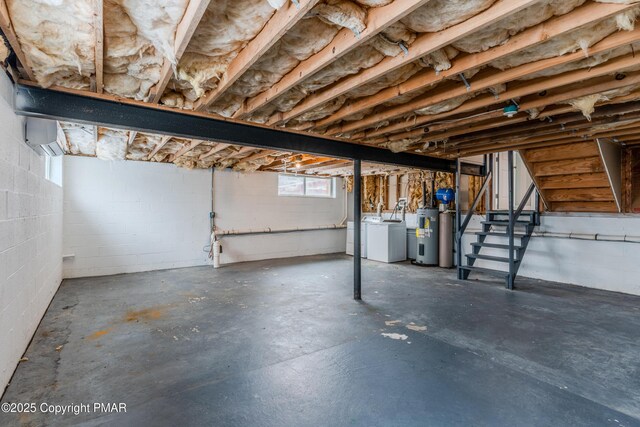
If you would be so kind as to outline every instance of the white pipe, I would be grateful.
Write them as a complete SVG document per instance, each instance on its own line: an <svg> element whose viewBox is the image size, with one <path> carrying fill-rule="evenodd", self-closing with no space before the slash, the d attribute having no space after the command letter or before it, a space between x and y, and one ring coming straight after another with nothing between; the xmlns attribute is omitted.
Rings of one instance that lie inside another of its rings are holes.
<svg viewBox="0 0 640 427"><path fill-rule="evenodd" d="M344 215L342 219L339 224L341 225L345 225L348 218L348 192L346 186L346 178L343 178L344 188Z"/></svg>
<svg viewBox="0 0 640 427"><path fill-rule="evenodd" d="M218 231L215 235L222 236L247 235L252 234L266 234L283 233L298 232L320 230L342 229L346 228L346 225L338 224L329 225L306 227L287 228L281 229L274 229L269 227L262 229L255 229L233 230Z"/></svg>
<svg viewBox="0 0 640 427"><path fill-rule="evenodd" d="M567 239L598 241L617 242L640 243L640 236L624 235L593 234L557 232L539 231L534 231L532 237L560 238ZM481 229L467 229L464 234L473 234L471 233L482 231Z"/></svg>
<svg viewBox="0 0 640 427"><path fill-rule="evenodd" d="M220 266L220 250L221 244L219 240L215 240L212 245L213 249L213 267L215 268L219 268Z"/></svg>

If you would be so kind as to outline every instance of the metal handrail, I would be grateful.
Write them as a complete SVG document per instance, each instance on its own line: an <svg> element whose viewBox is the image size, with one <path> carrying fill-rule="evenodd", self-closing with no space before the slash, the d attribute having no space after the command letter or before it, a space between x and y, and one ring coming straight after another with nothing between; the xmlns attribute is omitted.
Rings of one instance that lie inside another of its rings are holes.
<svg viewBox="0 0 640 427"><path fill-rule="evenodd" d="M482 187L481 187L465 217L465 218L461 225L459 230L460 236L462 236L468 225L482 197L485 193L488 186L492 179L493 172L489 171L483 183Z"/></svg>
<svg viewBox="0 0 640 427"><path fill-rule="evenodd" d="M520 203L514 215L515 221L520 216L524 208L524 207L531 196L536 187L534 183L532 182Z"/></svg>

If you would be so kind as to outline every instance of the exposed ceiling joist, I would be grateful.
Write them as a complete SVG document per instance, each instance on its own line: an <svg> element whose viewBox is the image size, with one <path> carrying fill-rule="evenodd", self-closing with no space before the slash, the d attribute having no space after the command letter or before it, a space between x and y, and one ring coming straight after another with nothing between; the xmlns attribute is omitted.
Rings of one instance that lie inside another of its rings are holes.
<svg viewBox="0 0 640 427"><path fill-rule="evenodd" d="M639 102L633 102L629 104L610 105L595 112L592 118L601 117L603 119L585 123L584 115L571 115L567 117L556 117L553 122L536 122L530 131L522 130L518 132L514 131L509 138L509 127L494 134L480 135L475 137L471 134L461 139L454 139L432 150L422 150L425 154L443 156L447 158L462 156L468 156L499 151L508 148L517 148L532 142L531 138L542 138L533 142L536 147L542 144L556 145L558 139L554 139L553 135L563 133L562 126L566 124L577 121L583 122L577 125L563 126L569 132L558 138L568 138L562 143L573 140L582 141L589 138L593 134L598 131L578 133L579 128L597 128L599 124L619 124L625 129L627 122L637 120L636 112L640 111ZM549 116L570 112L566 110L556 109L545 113ZM574 107L569 107L568 110L574 111ZM551 132L544 130L552 128ZM637 99L637 94L633 97ZM618 128L619 133L622 128Z"/></svg>
<svg viewBox="0 0 640 427"><path fill-rule="evenodd" d="M25 56L12 25L7 6L5 1L0 1L0 28L7 39L24 70L29 80L35 82L36 80L31 63L28 57Z"/></svg>
<svg viewBox="0 0 640 427"><path fill-rule="evenodd" d="M231 146L231 144L223 143L218 143L208 152L201 155L199 159L200 160L204 160L211 157L217 153L222 151Z"/></svg>
<svg viewBox="0 0 640 427"><path fill-rule="evenodd" d="M514 86L524 84L514 81L554 67L582 60L585 54L581 51L559 57L555 57L515 67L497 74L492 68L480 73L470 82L471 88L470 92L462 83L450 83L427 95L376 114L372 114L361 120L343 125L332 130L329 134L334 134L353 131L373 126L378 123L395 119L402 116L464 95L468 93L480 93L498 85L514 82ZM618 32L594 46L590 51L592 55L599 54L605 52L640 41L640 28L630 32ZM532 81L542 83L534 86L541 90L545 90L557 87L555 81L568 82L557 77L562 75ZM534 92L524 90L520 90L517 95L496 94L497 99L504 101L513 98L529 94ZM583 78L595 77L597 74L589 74L591 69L581 69ZM550 81L547 87L542 80ZM569 84L577 80L568 80Z"/></svg>
<svg viewBox="0 0 640 427"><path fill-rule="evenodd" d="M148 156L148 160L151 160L172 138L171 136L163 136L160 141Z"/></svg>
<svg viewBox="0 0 640 427"><path fill-rule="evenodd" d="M272 150L264 150L262 151L254 154L242 159L241 161L244 162L249 162L259 160L269 156L277 154L279 152Z"/></svg>
<svg viewBox="0 0 640 427"><path fill-rule="evenodd" d="M316 157L314 158L308 159L297 162L300 165L295 164L295 171L301 172L312 167L315 165L337 160L335 158L323 157ZM261 168L263 170L271 170L280 171L285 169L285 165L287 168L292 162L291 158L287 158L283 159L279 159L272 163Z"/></svg>
<svg viewBox="0 0 640 427"><path fill-rule="evenodd" d="M540 133L533 134L531 137L524 138L520 137L510 137L468 144L459 147L455 146L455 151L462 152L472 152L476 150L480 151L490 147L498 147L506 144L513 145L527 145L537 143L548 143L569 138L573 139L590 140L598 137L604 138L637 134L639 127L637 123L627 127L613 131L594 130L590 129L588 125L575 126L573 130L556 130L552 132Z"/></svg>
<svg viewBox="0 0 640 427"><path fill-rule="evenodd" d="M234 151L223 157L222 157L221 161L236 159L240 158L243 155L247 153L255 150L255 148L251 147L241 147L236 151ZM244 159L240 159L240 161L244 161Z"/></svg>
<svg viewBox="0 0 640 427"><path fill-rule="evenodd" d="M534 119L525 114L519 114L511 118L505 118L500 110L494 111L484 115L436 123L410 131L394 134L387 138L381 137L369 141L373 143L383 143L383 142L421 137L423 142L434 141L442 141L454 136L468 134L482 130L508 127L514 124L531 121L537 121L550 118L554 118L560 115L577 111L573 106L568 105L564 106L545 106L541 113ZM640 98L640 92L635 91L627 95L603 102L591 117L598 117L602 111L603 115L611 114L617 114L626 109L625 105L617 105L635 101ZM615 113L609 113L610 109L602 110L602 106L617 104ZM502 120L494 120L499 117ZM437 133L442 130L446 132ZM581 118L585 116L580 114Z"/></svg>
<svg viewBox="0 0 640 427"><path fill-rule="evenodd" d="M177 63L184 53L196 29L211 0L190 0L182 19L176 30L175 39L175 46L174 51ZM153 89L149 97L154 104L159 102L172 76L174 66L169 60L165 59L163 65L159 82Z"/></svg>
<svg viewBox="0 0 640 427"><path fill-rule="evenodd" d="M202 140L192 140L188 143L171 157L171 161L173 162L177 160L179 158L188 153L200 145L205 141Z"/></svg>
<svg viewBox="0 0 640 427"><path fill-rule="evenodd" d="M407 95L441 82L452 77L537 45L550 39L600 21L633 7L629 5L610 4L590 2L567 14L559 16L530 28L511 38L507 43L476 54L468 54L456 59L451 68L438 74L430 70L419 74L400 84L383 90L373 95L359 99L344 106L335 113L317 122L315 127L322 128L352 115L380 105L402 95ZM576 61L585 58L581 50L573 54L527 64L517 67L518 72L506 71L498 74L494 73L496 84L520 78L528 74L565 63ZM623 31L608 38L608 43L601 42L589 49L591 55L637 41L639 37L640 31L630 32ZM474 81L471 89L475 91L482 90L492 85L484 86Z"/></svg>
<svg viewBox="0 0 640 427"><path fill-rule="evenodd" d="M103 66L104 58L104 37L103 0L95 0L95 6L94 27L96 40L95 47L95 91L102 94L104 85L104 71L103 73L104 65Z"/></svg>
<svg viewBox="0 0 640 427"><path fill-rule="evenodd" d="M335 165L336 159L332 158L316 158L318 159L313 159L302 162L300 162L300 167L295 167L295 171L305 171L313 168L331 163Z"/></svg>
<svg viewBox="0 0 640 427"><path fill-rule="evenodd" d="M235 113L234 118L242 118L255 111L289 90L304 80L310 77L346 54L367 42L393 24L429 1L430 0L397 0L385 6L370 9L368 15L366 29L356 37L351 30L346 28L342 29L330 43L319 52L300 63L277 83L266 91L246 101L242 107Z"/></svg>
<svg viewBox="0 0 640 427"><path fill-rule="evenodd" d="M323 164L316 167L307 168L307 171L314 173L317 172L324 171L332 169L336 169L338 167L343 167L351 164L353 162L341 160L332 160L334 161L327 162Z"/></svg>
<svg viewBox="0 0 640 427"><path fill-rule="evenodd" d="M376 65L350 77L345 78L326 89L309 96L292 110L271 120L270 125L294 118L314 108L345 94L350 91L373 81L401 67L419 59L458 40L492 24L536 3L541 0L510 0L497 2L491 7L466 21L435 33L426 33L417 38L409 47L407 54L393 57L388 57ZM260 106L269 101L264 99L260 103L256 102L255 108L250 108L242 113L253 111ZM248 103L249 106L254 107L253 103ZM241 113L238 117L242 117Z"/></svg>
<svg viewBox="0 0 640 427"><path fill-rule="evenodd" d="M501 129L483 132L468 133L452 140L453 143L458 145L466 143L471 143L476 144L480 141L486 139L494 140L498 138L516 137L520 135L525 135L528 137L548 132L570 131L574 129L590 128L595 128L599 125L607 124L617 128L624 125L630 121L638 120L640 105L639 101L621 106L623 107L617 111L622 111L614 115L610 112L617 110L609 108L597 110L592 116L592 121L588 122L582 113L575 113L565 117L560 117L550 122L537 120L518 126L507 126Z"/></svg>
<svg viewBox="0 0 640 427"><path fill-rule="evenodd" d="M271 18L259 34L244 48L240 52L229 65L225 73L220 80L216 88L212 90L197 102L195 106L196 110L204 110L216 101L255 63L290 29L312 9L319 0L302 0L299 2L287 2L286 6L281 7Z"/></svg>
<svg viewBox="0 0 640 427"><path fill-rule="evenodd" d="M522 82L500 94L498 99L492 94L477 97L466 102L451 111L430 115L420 116L408 123L404 121L397 122L366 133L366 137L373 137L406 130L408 128L419 126L461 113L466 113L498 104L503 104L508 100L534 94L541 93L573 84L577 82L589 80L595 82L597 77L607 77L608 82L597 81L597 91L595 86L587 85L574 91L562 92L554 96L541 96L537 99L526 102L520 102L520 110L524 111L608 90L627 86L638 83L636 75L627 77L623 80L615 80L613 75L631 68L637 67L638 61L633 54L630 54L613 59L593 68L567 72L559 75ZM503 113L497 110L495 115L499 116Z"/></svg>
<svg viewBox="0 0 640 427"><path fill-rule="evenodd" d="M128 138L125 151L125 155L124 158L127 159L129 152L130 149L137 135L137 132L133 131L129 131Z"/></svg>
<svg viewBox="0 0 640 427"><path fill-rule="evenodd" d="M539 148L561 144L574 143L585 141L593 141L598 138L612 140L623 143L626 138L636 138L640 130L640 126L636 123L627 126L623 126L619 129L607 131L605 130L595 130L585 129L584 131L566 132L561 131L538 136L533 136L530 138L517 138L492 141L490 143L476 144L468 144L452 151L449 155L464 156L483 154L503 150L505 146L516 149Z"/></svg>
<svg viewBox="0 0 640 427"><path fill-rule="evenodd" d="M137 135L137 132L135 131L130 131L129 134L128 141L127 145L130 146L132 145Z"/></svg>

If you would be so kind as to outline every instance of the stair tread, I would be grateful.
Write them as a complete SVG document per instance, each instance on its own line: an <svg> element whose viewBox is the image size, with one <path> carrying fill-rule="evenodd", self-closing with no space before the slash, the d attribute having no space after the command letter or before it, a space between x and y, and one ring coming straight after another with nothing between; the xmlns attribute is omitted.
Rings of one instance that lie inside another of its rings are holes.
<svg viewBox="0 0 640 427"><path fill-rule="evenodd" d="M471 245L474 246L484 247L500 249L509 249L509 245L503 244L488 243L472 242ZM514 245L514 249L520 249L524 248L522 246Z"/></svg>
<svg viewBox="0 0 640 427"><path fill-rule="evenodd" d="M467 254L466 256L470 258L473 258L486 260L500 262L504 262L508 263L509 262L509 258L482 254ZM515 259L514 258L515 263L519 262L519 260Z"/></svg>
<svg viewBox="0 0 640 427"><path fill-rule="evenodd" d="M482 221L483 224L499 225L503 225L505 226L509 224L508 220L491 220L487 221ZM534 225L534 222L530 221L526 221L516 220L514 225Z"/></svg>
<svg viewBox="0 0 640 427"><path fill-rule="evenodd" d="M459 268L466 270L484 273L504 278L506 278L509 274L508 272L504 271L489 269L481 267L471 266L462 266Z"/></svg>
<svg viewBox="0 0 640 427"><path fill-rule="evenodd" d="M510 233L502 232L489 231L487 232L475 232L476 235L482 235L491 236L489 235L508 237ZM521 238L528 237L528 235L526 234L520 234L514 233L514 237L517 238Z"/></svg>
<svg viewBox="0 0 640 427"><path fill-rule="evenodd" d="M487 212L489 213L506 214L510 213L509 212L509 210L491 210ZM520 212L522 213L520 214L532 214L536 212L532 210L524 210Z"/></svg>

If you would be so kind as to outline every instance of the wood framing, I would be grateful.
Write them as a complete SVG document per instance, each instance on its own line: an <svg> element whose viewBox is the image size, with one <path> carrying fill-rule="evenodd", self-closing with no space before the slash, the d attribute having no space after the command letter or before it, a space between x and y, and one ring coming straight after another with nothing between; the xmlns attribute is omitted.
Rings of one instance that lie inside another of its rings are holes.
<svg viewBox="0 0 640 427"><path fill-rule="evenodd" d="M174 68L177 64L184 53L197 27L211 0L190 0L186 10L181 21L176 29L174 54L175 56L176 64L172 64L169 60L165 59L162 67L160 80L153 89L149 97L154 104L159 102L172 76Z"/></svg>
<svg viewBox="0 0 640 427"><path fill-rule="evenodd" d="M398 85L387 88L373 95L356 100L344 106L334 114L317 122L316 127L322 128L352 115L392 100L398 96L414 93L421 89L434 85L459 74L486 65L491 62L535 46L552 38L560 36L574 30L600 21L634 6L590 2L569 13L544 22L528 29L510 39L509 43L497 46L486 51L475 54L468 54L457 58L450 69L437 74L430 70L421 73ZM555 66L585 58L582 51L572 55L566 55L517 67L518 71L509 76L504 72L498 75L495 83L471 81L472 90L479 91L503 82L516 79ZM636 31L634 35L630 35L626 32L615 33L608 44L601 42L589 49L591 55L636 41L640 32ZM466 93L458 91L458 96Z"/></svg>
<svg viewBox="0 0 640 427"><path fill-rule="evenodd" d="M7 6L4 0L0 1L0 28L2 31L23 68L29 80L35 82L36 78L29 58L24 54L17 36L12 25Z"/></svg>
<svg viewBox="0 0 640 427"><path fill-rule="evenodd" d="M640 83L638 72L630 73L624 80L615 80L611 75L637 66L637 59L634 55L630 54L606 62L596 67L569 72L547 78L542 78L519 83L501 94L498 100L492 94L476 97L464 103L453 110L438 114L421 116L408 123L403 121L366 133L367 137L379 136L422 125L461 113L465 113L494 105L503 103L508 100L534 94L547 93L537 99L520 103L520 110L523 111L609 90L634 85ZM550 89L556 89L565 86L569 87L576 82L589 80L590 84L579 85L576 89L563 92L559 90L557 94L552 94ZM502 116L502 111L497 111L496 116ZM597 77L606 77L598 81Z"/></svg>
<svg viewBox="0 0 640 427"><path fill-rule="evenodd" d="M305 79L310 77L349 52L367 42L373 37L427 2L429 0L399 0L382 7L369 9L366 29L356 37L351 30L345 28L340 31L330 44L314 55L299 64L276 84L264 92L246 101L242 107L234 114L234 118L242 118L286 92Z"/></svg>
<svg viewBox="0 0 640 427"><path fill-rule="evenodd" d="M427 33L417 38L409 47L408 54L386 58L376 65L350 77L343 79L326 89L307 97L290 112L275 121L290 119L307 111L347 93L351 90L371 82L401 67L419 59L458 40L511 15L539 1L540 0L511 0L498 2L485 11L463 22L436 33ZM261 101L254 101L257 97L247 103L247 107L236 117L241 117L245 114L258 108L273 98L264 96Z"/></svg>
<svg viewBox="0 0 640 427"><path fill-rule="evenodd" d="M217 153L226 149L231 146L231 144L225 143L217 143L209 152L202 154L199 158L199 160L204 160L211 157Z"/></svg>
<svg viewBox="0 0 640 427"><path fill-rule="evenodd" d="M278 153L277 151L269 150L264 150L260 152L241 159L242 162L249 162L262 159L269 156L274 155Z"/></svg>
<svg viewBox="0 0 640 427"><path fill-rule="evenodd" d="M182 148L171 157L171 161L173 162L184 155L203 143L205 141L199 140L192 140Z"/></svg>
<svg viewBox="0 0 640 427"><path fill-rule="evenodd" d="M150 160L170 141L172 137L170 136L163 136L161 140L152 151L148 156L148 160Z"/></svg>
<svg viewBox="0 0 640 427"><path fill-rule="evenodd" d="M319 0L300 0L300 3L289 2L275 13L262 30L236 57L229 65L225 73L218 83L217 87L208 93L196 103L195 108L202 111L217 100L255 63L290 29L312 9Z"/></svg>
<svg viewBox="0 0 640 427"><path fill-rule="evenodd" d="M450 83L439 86L434 94L419 98L377 114L368 115L365 119L343 125L332 130L330 134L349 132L372 126L381 121L394 119L421 109L441 103L445 101L471 93L478 93L499 85L515 81L558 66L582 60L586 57L581 50L574 53L526 64L497 73L491 69L480 73L471 80L471 91L467 90L462 82ZM590 54L594 55L602 53L640 41L640 27L630 32L621 32L615 33L594 46L590 50ZM497 96L500 100L509 99L501 94ZM560 84L572 83L576 80L561 82ZM550 84L548 88L556 87Z"/></svg>
<svg viewBox="0 0 640 427"><path fill-rule="evenodd" d="M95 91L98 93L103 93L104 81L103 63L104 59L104 37L103 0L94 0L95 6L94 28L96 41L95 42Z"/></svg>
<svg viewBox="0 0 640 427"><path fill-rule="evenodd" d="M609 189L613 195L619 212L623 212L622 189L622 176L621 147L617 144L602 140L598 137L596 141L601 159L604 166L607 178L610 185ZM637 129L635 134L638 134Z"/></svg>

